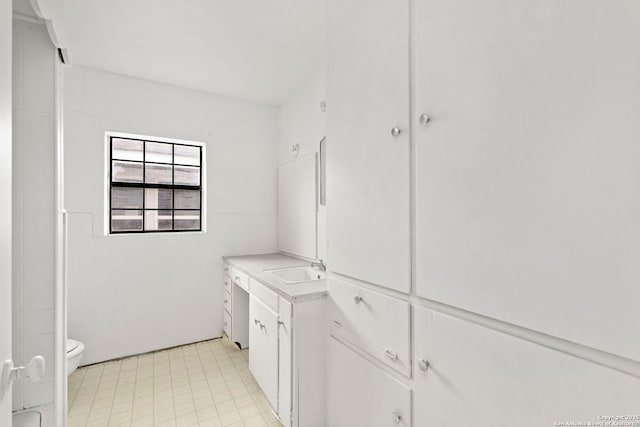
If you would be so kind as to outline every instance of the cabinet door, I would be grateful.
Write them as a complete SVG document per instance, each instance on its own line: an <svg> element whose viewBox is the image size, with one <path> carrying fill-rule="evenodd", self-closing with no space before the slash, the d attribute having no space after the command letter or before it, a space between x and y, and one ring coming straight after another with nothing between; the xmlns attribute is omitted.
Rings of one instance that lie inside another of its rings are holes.
<svg viewBox="0 0 640 427"><path fill-rule="evenodd" d="M640 56L636 54L640 35L640 2L588 0L490 0L478 2L463 0L422 0L414 2L415 41L416 239L416 285L418 295L635 359L640 361L640 341L624 337L640 336L640 324L637 320L637 302L640 298L640 226L640 181L638 177L640 153L640 121L633 119L640 116ZM422 126L418 119L423 112L431 115L431 121Z"/></svg>
<svg viewBox="0 0 640 427"><path fill-rule="evenodd" d="M328 396L327 425L333 427L352 427L356 426L379 427L402 426L406 427L411 425L411 392L409 388L363 358L334 338L330 336L328 346ZM418 426L426 425L417 423Z"/></svg>
<svg viewBox="0 0 640 427"><path fill-rule="evenodd" d="M250 295L250 324L249 328L250 340L249 365L250 370L266 396L274 410L278 410L278 322L277 315L258 300L252 295Z"/></svg>
<svg viewBox="0 0 640 427"><path fill-rule="evenodd" d="M408 0L373 0L362 3L345 18L340 2L332 1L329 5L329 22L327 96L327 173L328 237L327 262L331 271L404 292L410 291L410 154L409 121L409 15ZM396 126L400 133L395 137L391 133Z"/></svg>
<svg viewBox="0 0 640 427"><path fill-rule="evenodd" d="M640 393L640 379L493 330L422 308L415 308L415 383L414 390L415 426L457 427L461 426L528 427L552 426L567 421L598 424L598 416L613 415L634 415L638 413L638 397ZM431 363L425 371L420 366L420 358Z"/></svg>
<svg viewBox="0 0 640 427"><path fill-rule="evenodd" d="M292 383L292 349L293 331L292 327L293 305L281 297L279 300L279 317L280 321L278 330L279 336L279 356L278 361L279 367L278 372L279 378L278 382L279 386L278 399L278 412L284 427L290 426L292 421L291 417L293 392Z"/></svg>

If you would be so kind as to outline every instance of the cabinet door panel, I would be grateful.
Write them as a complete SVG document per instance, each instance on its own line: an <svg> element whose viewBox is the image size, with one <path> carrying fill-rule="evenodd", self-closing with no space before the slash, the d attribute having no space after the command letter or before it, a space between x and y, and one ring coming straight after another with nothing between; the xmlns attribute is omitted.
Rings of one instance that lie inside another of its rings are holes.
<svg viewBox="0 0 640 427"><path fill-rule="evenodd" d="M249 330L250 340L249 367L251 372L260 386L273 408L277 411L278 407L278 330L277 315L258 300L252 295L250 295L250 313Z"/></svg>
<svg viewBox="0 0 640 427"><path fill-rule="evenodd" d="M279 336L279 375L278 412L284 426L287 427L291 425L291 419L292 401L293 395L292 390L292 349L293 331L292 327L293 305L281 297L279 303L279 316L281 323L278 330Z"/></svg>
<svg viewBox="0 0 640 427"><path fill-rule="evenodd" d="M640 57L637 53L637 41L640 37L640 3L636 1L564 0L490 0L479 2L456 0L421 0L415 2L416 236L416 283L417 295L635 359L640 361L640 341L627 338L640 336L640 324L637 320L637 302L640 298L640 228L637 221L640 216L640 121L632 118L640 116ZM417 120L421 113L428 113L432 120L423 127Z"/></svg>
<svg viewBox="0 0 640 427"><path fill-rule="evenodd" d="M226 335L231 339L232 339L232 318L230 314L226 311L223 311L223 330Z"/></svg>
<svg viewBox="0 0 640 427"><path fill-rule="evenodd" d="M233 314L232 307L232 295L229 293L225 291L224 296L224 303L223 303L225 311L232 315Z"/></svg>
<svg viewBox="0 0 640 427"><path fill-rule="evenodd" d="M328 345L328 398L327 425L334 427L351 427L358 426L377 427L400 426L406 427L411 425L411 390L407 387L351 350L331 336ZM396 414L398 422L393 421Z"/></svg>
<svg viewBox="0 0 640 427"><path fill-rule="evenodd" d="M409 11L407 0L375 0L366 3L346 19L335 18L341 22L329 35L327 97L327 142L328 266L332 271L404 292L410 291L410 177L409 112ZM397 126L401 132L397 137L391 136L391 129ZM333 13L342 13L329 7L330 22Z"/></svg>
<svg viewBox="0 0 640 427"><path fill-rule="evenodd" d="M640 391L640 379L501 333L458 319L418 307L415 311L415 425L421 426L456 427L460 426L525 427L553 426L557 422L592 422L596 425L599 415L637 414ZM425 372L418 365L420 358L431 363Z"/></svg>

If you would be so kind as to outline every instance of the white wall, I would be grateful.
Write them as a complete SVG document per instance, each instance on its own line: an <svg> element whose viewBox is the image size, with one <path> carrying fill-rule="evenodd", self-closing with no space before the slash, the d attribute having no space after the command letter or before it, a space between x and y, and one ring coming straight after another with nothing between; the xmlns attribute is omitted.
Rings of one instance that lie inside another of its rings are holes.
<svg viewBox="0 0 640 427"><path fill-rule="evenodd" d="M298 144L300 148L298 159L319 151L319 143L325 135L325 114L321 109L319 104L325 100L326 77L323 69L311 75L298 87L287 96L285 102L281 105L280 118L280 137L278 145L278 161L280 165L290 162L295 158L292 154L291 149L294 144ZM318 238L317 242L318 248L317 253L319 259L326 260L326 206L318 206Z"/></svg>
<svg viewBox="0 0 640 427"><path fill-rule="evenodd" d="M11 137L12 131L11 61L12 43L11 15L12 11L11 2L3 2L0 6L0 147L6 155L0 156L0 205L10 207L12 202L11 197L11 183L12 163L10 154L12 149ZM0 216L0 360L6 360L11 358L11 314L9 309L11 296L11 235L11 209L3 209ZM10 417L11 395L0 398L0 425L10 425Z"/></svg>
<svg viewBox="0 0 640 427"><path fill-rule="evenodd" d="M13 278L13 358L16 365L23 365L36 355L44 356L47 363L46 373L42 380L36 383L19 380L14 383L14 395L13 409L17 410L47 404L53 402L54 330L54 241L55 235L54 212L54 156L55 134L54 126L55 72L56 51L49 38L45 26L15 19L14 23L13 80L13 233L12 258Z"/></svg>
<svg viewBox="0 0 640 427"><path fill-rule="evenodd" d="M70 212L68 242L68 336L86 343L85 357L82 363L86 364L220 336L222 332L223 310L222 255L276 252L277 195L277 158L278 110L274 107L256 104L80 67L65 69L65 207ZM205 142L206 146L206 233L157 234L104 236L105 131L121 132Z"/></svg>

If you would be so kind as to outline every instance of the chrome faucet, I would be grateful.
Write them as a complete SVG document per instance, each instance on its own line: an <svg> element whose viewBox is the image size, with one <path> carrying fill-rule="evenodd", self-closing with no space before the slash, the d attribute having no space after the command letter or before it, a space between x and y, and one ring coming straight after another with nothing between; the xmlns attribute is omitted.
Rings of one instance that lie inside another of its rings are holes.
<svg viewBox="0 0 640 427"><path fill-rule="evenodd" d="M320 271L326 271L326 267L321 258L319 261L320 262L313 262L311 263L311 267Z"/></svg>

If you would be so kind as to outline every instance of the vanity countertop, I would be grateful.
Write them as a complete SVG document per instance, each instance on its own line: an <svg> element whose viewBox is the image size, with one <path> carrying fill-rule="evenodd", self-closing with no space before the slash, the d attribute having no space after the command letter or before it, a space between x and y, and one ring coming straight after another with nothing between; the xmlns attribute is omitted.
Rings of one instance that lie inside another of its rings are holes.
<svg viewBox="0 0 640 427"><path fill-rule="evenodd" d="M227 256L223 257L224 261L241 270L252 278L258 281L272 289L287 300L294 301L300 299L305 299L319 297L326 295L327 293L326 279L317 281L289 284L282 281L270 274L263 271L265 270L305 266L309 266L311 262L306 260L282 254L273 253L269 254L238 256Z"/></svg>

